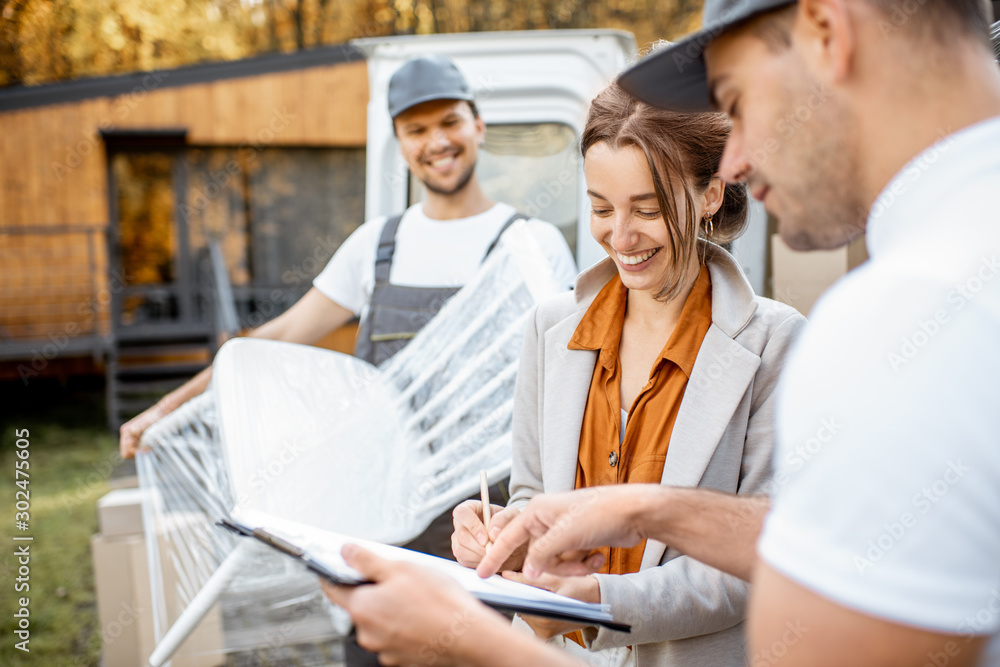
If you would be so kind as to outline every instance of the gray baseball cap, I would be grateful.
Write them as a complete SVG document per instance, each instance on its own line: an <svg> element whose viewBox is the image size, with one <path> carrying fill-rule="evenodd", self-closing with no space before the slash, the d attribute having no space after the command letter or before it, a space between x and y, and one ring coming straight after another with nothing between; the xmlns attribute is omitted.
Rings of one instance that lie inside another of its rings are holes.
<svg viewBox="0 0 1000 667"><path fill-rule="evenodd" d="M391 118L395 119L400 113L421 103L440 99L474 101L471 89L456 65L448 58L442 55L426 55L407 60L391 77L388 90L388 107Z"/></svg>
<svg viewBox="0 0 1000 667"><path fill-rule="evenodd" d="M702 29L667 47L654 52L623 73L617 83L631 95L653 106L681 111L711 111L704 58L704 49L725 31L759 14L792 4L798 0L705 0Z"/></svg>

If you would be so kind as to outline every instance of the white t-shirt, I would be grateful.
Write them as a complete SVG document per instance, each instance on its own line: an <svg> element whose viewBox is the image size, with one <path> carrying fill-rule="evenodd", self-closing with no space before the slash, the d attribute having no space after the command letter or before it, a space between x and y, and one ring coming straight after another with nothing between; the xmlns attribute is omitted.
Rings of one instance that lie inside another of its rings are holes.
<svg viewBox="0 0 1000 667"><path fill-rule="evenodd" d="M461 287L478 271L488 248L505 222L515 213L515 209L507 204L497 203L484 213L466 218L447 220L434 220L424 215L422 203L417 203L404 213L396 234L396 246L390 273L390 283L416 287ZM380 236L386 217L380 217L365 222L346 239L314 282L314 286L326 296L358 315L363 316L374 288L374 265ZM549 260L557 284L569 289L575 282L577 271L572 255L562 235L554 225L532 218L526 223Z"/></svg>
<svg viewBox="0 0 1000 667"><path fill-rule="evenodd" d="M1000 118L949 136L907 165L877 199L867 226L870 260L840 281L816 305L807 331L786 364L778 392L775 457L774 504L759 544L760 555L777 571L833 601L868 614L945 633L993 636L981 664L1000 665L1000 199ZM927 660L936 665L965 646L961 639Z"/></svg>

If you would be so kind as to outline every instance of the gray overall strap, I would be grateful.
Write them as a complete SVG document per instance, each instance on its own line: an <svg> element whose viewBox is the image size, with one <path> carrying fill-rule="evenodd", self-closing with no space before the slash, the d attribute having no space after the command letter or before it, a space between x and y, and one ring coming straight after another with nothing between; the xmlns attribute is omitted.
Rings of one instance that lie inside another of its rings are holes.
<svg viewBox="0 0 1000 667"><path fill-rule="evenodd" d="M519 212L515 212L502 226L489 246L482 260L483 262L490 255L499 242L502 235L510 226L519 220L528 220L527 216Z"/></svg>
<svg viewBox="0 0 1000 667"><path fill-rule="evenodd" d="M403 215L397 215L386 219L381 233L375 261L375 283L367 314L360 324L354 355L376 365L380 365L402 350L460 288L456 287L416 287L396 285L390 282L391 267L396 246L395 238ZM484 259L493 251L503 233L517 220L525 218L521 213L515 213L502 226L489 246Z"/></svg>
<svg viewBox="0 0 1000 667"><path fill-rule="evenodd" d="M387 219L384 224L381 233L375 261L375 283L389 283L390 270L395 249L395 237L403 214L401 213Z"/></svg>

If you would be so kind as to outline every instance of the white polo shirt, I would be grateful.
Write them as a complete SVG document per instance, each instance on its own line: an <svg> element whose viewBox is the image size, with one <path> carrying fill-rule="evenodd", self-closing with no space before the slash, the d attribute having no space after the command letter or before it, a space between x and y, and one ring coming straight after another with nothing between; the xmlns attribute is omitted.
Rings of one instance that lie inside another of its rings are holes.
<svg viewBox="0 0 1000 667"><path fill-rule="evenodd" d="M759 545L760 554L776 571L834 601L868 614L947 633L994 635L982 664L1000 665L1000 119L993 119L947 137L909 163L879 196L868 222L867 244L871 259L837 283L818 301L806 332L786 365L778 391L775 461L774 504ZM961 638L926 660L938 665L966 645Z"/></svg>

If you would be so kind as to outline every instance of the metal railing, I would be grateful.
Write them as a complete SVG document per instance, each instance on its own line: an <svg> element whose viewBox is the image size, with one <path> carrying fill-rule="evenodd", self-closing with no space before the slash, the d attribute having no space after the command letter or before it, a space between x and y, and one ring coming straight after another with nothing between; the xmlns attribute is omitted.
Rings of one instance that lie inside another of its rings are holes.
<svg viewBox="0 0 1000 667"><path fill-rule="evenodd" d="M107 268L107 226L102 224L74 224L70 225L32 225L0 227L0 358L13 359L40 356L47 360L59 355L92 353L99 356L110 342L109 307L113 285L107 283L102 274Z"/></svg>

